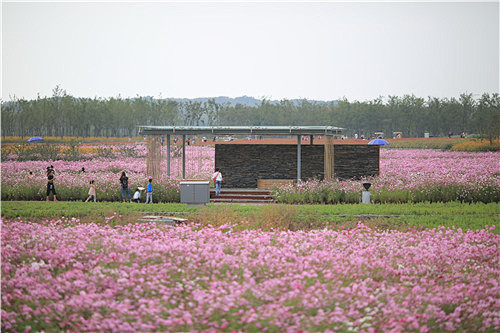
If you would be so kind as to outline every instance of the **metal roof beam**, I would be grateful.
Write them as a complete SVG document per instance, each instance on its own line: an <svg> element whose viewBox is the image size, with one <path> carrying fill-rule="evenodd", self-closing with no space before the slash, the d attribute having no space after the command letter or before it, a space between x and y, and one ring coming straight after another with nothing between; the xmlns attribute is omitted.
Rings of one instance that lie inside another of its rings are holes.
<svg viewBox="0 0 500 333"><path fill-rule="evenodd" d="M215 135L295 135L331 135L341 133L343 128L328 126L138 126L140 136L141 135L165 135L169 134L186 135L212 134Z"/></svg>

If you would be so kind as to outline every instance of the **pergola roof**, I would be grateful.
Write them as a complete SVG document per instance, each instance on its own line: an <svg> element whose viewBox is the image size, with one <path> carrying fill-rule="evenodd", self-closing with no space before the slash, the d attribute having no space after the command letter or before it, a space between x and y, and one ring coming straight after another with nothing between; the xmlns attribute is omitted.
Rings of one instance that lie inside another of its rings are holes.
<svg viewBox="0 0 500 333"><path fill-rule="evenodd" d="M334 135L342 132L343 128L328 126L138 126L140 136L141 135L166 135L171 134L176 135L196 135L201 134L224 135Z"/></svg>

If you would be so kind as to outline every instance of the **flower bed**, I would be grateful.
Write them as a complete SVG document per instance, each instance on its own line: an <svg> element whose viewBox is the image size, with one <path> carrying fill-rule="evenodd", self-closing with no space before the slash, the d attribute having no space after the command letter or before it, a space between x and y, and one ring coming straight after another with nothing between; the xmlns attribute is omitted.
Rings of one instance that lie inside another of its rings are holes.
<svg viewBox="0 0 500 333"><path fill-rule="evenodd" d="M380 170L380 176L359 181L334 179L322 182L314 179L297 184L282 186L275 191L275 196L279 202L290 203L334 203L343 202L356 203L360 201L363 182L371 182L372 202L419 202L423 201L440 202L456 201L473 202L500 202L500 153L483 153L447 152L428 150L399 150L387 149L381 151Z"/></svg>
<svg viewBox="0 0 500 333"><path fill-rule="evenodd" d="M145 187L148 181L144 171L145 166L134 162L138 159L126 159L121 161L115 160L96 160L81 162L56 161L52 163L56 171L55 187L59 200L82 200L88 197L89 183L94 179L97 190L97 200L102 201L121 201L121 189L119 181L121 171L125 169L129 180L129 188L132 196L134 189L141 186ZM44 171L48 162L4 162L2 166L2 200L44 200L46 196L46 179ZM178 202L180 198L179 179L164 177L154 181L154 200L165 202ZM28 177L28 170L35 170L33 179ZM84 173L79 172L83 164L88 171Z"/></svg>
<svg viewBox="0 0 500 333"><path fill-rule="evenodd" d="M146 169L145 148L142 144L134 148L139 157L116 156L112 158L107 158L88 156L88 160L76 161L67 161L59 160L51 162L41 161L27 161L23 162L11 161L2 162L2 200L44 200L46 188L46 166L53 165L56 171L55 187L58 194L58 198L64 200L82 200L87 198L90 180L95 180L97 191L97 200L102 201L121 201L121 191L118 179L122 171L126 171L129 181L129 186L131 193L139 186L145 187L148 182ZM179 182L181 178L182 170L181 158L172 150L171 171L171 177L162 177L153 181L154 194L152 199L156 202L178 202L180 198L180 189ZM213 170L214 147L200 147L196 146L186 148L186 177L208 179ZM33 178L28 178L29 171L33 171ZM166 162L162 169L166 174ZM83 166L87 172L80 172ZM104 147L111 151L112 146Z"/></svg>
<svg viewBox="0 0 500 333"><path fill-rule="evenodd" d="M499 267L498 256L500 237L489 232L490 228L478 231L466 231L449 229L379 232L360 224L356 228L339 232L328 229L304 232L247 230L236 232L228 225L217 228L202 228L193 224L175 228L144 224L129 224L113 228L108 225L82 224L75 221L48 221L39 224L20 221L2 222L2 331L103 331L124 332L147 331L343 331L358 330L366 332L451 331L496 331L500 329Z"/></svg>
<svg viewBox="0 0 500 333"><path fill-rule="evenodd" d="M473 153L463 152L446 152L431 150L412 150L384 149L381 152L380 169L380 176L359 181L351 180L331 180L322 182L315 180L305 181L298 185L281 186L275 193L277 201L286 203L359 203L362 189L361 183L365 181L371 182L372 202L410 202L435 201L496 202L500 202L500 152ZM2 162L2 200L44 200L46 187L45 168L51 164L55 166L56 174L55 186L62 200L81 200L87 197L89 181L93 179L96 183L98 200L115 201L122 200L118 180L121 171L125 170L130 179L131 191L137 186L147 185L145 150L144 144L135 148L138 157L127 157L123 148L114 158L89 156L87 161L57 161L51 162L29 161L24 162L8 161ZM186 178L209 179L214 167L215 152L213 147L201 146L188 146L186 150ZM171 154L171 178L164 177L154 180L154 200L164 202L179 201L179 183L182 171L182 161L177 147ZM29 170L35 174L33 178L28 177ZM79 173L82 167L86 169L87 173ZM165 162L162 171L166 173Z"/></svg>

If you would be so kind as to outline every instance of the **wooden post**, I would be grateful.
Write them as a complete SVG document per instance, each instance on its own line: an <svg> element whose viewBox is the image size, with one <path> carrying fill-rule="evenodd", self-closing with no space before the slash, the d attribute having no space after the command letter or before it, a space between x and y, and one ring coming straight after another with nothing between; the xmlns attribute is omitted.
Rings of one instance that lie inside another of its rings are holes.
<svg viewBox="0 0 500 333"><path fill-rule="evenodd" d="M158 135L149 135L147 138L147 147L148 151L147 156L147 174L148 176L156 179L160 177L161 173L162 154L161 145L161 137Z"/></svg>
<svg viewBox="0 0 500 333"><path fill-rule="evenodd" d="M325 135L324 154L324 179L329 179L334 177L334 154L333 135Z"/></svg>

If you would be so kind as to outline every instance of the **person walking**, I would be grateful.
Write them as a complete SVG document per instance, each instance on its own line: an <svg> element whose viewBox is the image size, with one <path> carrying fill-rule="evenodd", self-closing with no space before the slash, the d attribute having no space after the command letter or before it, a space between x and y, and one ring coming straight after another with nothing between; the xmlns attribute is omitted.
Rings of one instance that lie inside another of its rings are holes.
<svg viewBox="0 0 500 333"><path fill-rule="evenodd" d="M151 203L153 203L152 198L153 191L152 184L152 179L150 178L147 186L146 193L146 204Z"/></svg>
<svg viewBox="0 0 500 333"><path fill-rule="evenodd" d="M221 183L223 179L222 176L222 174L219 168L216 168L212 178L215 184L215 187L216 195L220 195L221 193Z"/></svg>
<svg viewBox="0 0 500 333"><path fill-rule="evenodd" d="M129 201L132 202L128 184L128 178L126 175L125 171L123 171L119 180L120 180L122 197L122 201L125 202L125 193L127 193Z"/></svg>
<svg viewBox="0 0 500 333"><path fill-rule="evenodd" d="M53 194L53 201L57 202L58 201L56 195L55 187L53 182L55 178L53 169L50 169L47 174L47 179L48 177L46 196L46 201L50 201L49 196L51 191Z"/></svg>
<svg viewBox="0 0 500 333"><path fill-rule="evenodd" d="M88 194L88 198L84 201L87 202L93 197L93 201L96 202L96 191L94 183L96 181L92 180L90 182L90 188Z"/></svg>

